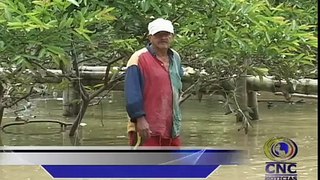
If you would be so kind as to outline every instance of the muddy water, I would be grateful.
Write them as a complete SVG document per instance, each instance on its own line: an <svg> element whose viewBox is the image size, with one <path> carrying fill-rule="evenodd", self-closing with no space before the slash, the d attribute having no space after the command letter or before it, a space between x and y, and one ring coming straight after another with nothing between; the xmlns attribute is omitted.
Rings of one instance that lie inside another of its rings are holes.
<svg viewBox="0 0 320 180"><path fill-rule="evenodd" d="M237 180L252 179L264 179L265 173L265 162L269 161L265 156L263 150L264 143L270 138L276 136L284 136L292 139L297 143L299 150L298 154L293 160L297 165L298 179L314 180L317 179L317 148L317 131L318 127L317 118L317 101L313 101L305 99L305 103L288 104L279 102L270 104L263 102L259 103L259 109L261 120L254 122L254 127L249 129L249 133L246 136L243 131L237 131L241 124L236 123L234 115L224 115L222 104L220 104L220 97L212 96L205 99L201 102L194 100L189 100L184 103L182 107L183 115L183 133L182 135L185 146L204 146L220 148L239 148L248 150L248 164L236 166L222 166L216 172L211 175L209 179L233 179ZM71 140L66 132L60 132L60 126L53 124L44 123L19 126L14 126L6 128L6 132L1 132L1 141L3 145L18 146L68 146L72 145L85 146L121 146L126 145L127 141L126 132L126 115L124 110L123 97L122 93L115 93L112 102L107 100L100 105L89 108L83 122L85 124L75 139ZM38 166L0 166L0 180L48 180L52 178ZM28 113L31 115L36 115L36 119L58 119L66 121L71 121L61 117L62 101L42 100L33 101L34 108ZM4 123L11 121L13 116L12 112L6 111ZM262 98L275 98L265 94Z"/></svg>

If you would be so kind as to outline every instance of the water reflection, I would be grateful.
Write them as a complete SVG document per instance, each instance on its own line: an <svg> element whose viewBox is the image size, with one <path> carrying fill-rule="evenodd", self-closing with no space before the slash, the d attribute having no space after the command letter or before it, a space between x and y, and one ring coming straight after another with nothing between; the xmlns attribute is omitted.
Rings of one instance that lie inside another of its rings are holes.
<svg viewBox="0 0 320 180"><path fill-rule="evenodd" d="M239 148L248 150L249 164L237 167L222 167L212 175L213 179L264 179L264 173L265 162L269 160L264 156L263 147L264 143L271 137L276 136L284 136L293 139L297 144L299 148L299 152L294 161L298 163L298 173L299 179L305 179L312 180L317 178L317 101L308 101L298 104L275 103L270 108L267 102L258 104L261 120L253 122L254 127L249 129L249 133L246 136L243 131L237 131L241 124L235 122L235 117L232 115L224 115L224 108L218 102L220 97L211 96L205 99L200 103L196 100L188 100L182 105L183 119L183 130L182 135L185 146L207 146L221 148ZM83 121L87 125L79 129L79 130L74 138L70 138L67 131L62 131L59 125L46 123L38 124L30 124L19 126L13 126L5 129L10 133L5 133L1 132L1 140L4 145L21 146L41 146L46 145L65 146L74 145L78 146L82 145L89 146L114 146L127 144L126 127L126 114L124 110L123 94L115 92L113 102L107 100L103 102L103 106L94 106L89 108ZM34 113L37 114L37 119L56 119L70 122L70 119L62 117L62 101L33 101L38 105ZM13 118L6 118L3 123L11 122ZM29 176L36 177L31 170ZM5 116L9 117L13 115L7 112Z"/></svg>

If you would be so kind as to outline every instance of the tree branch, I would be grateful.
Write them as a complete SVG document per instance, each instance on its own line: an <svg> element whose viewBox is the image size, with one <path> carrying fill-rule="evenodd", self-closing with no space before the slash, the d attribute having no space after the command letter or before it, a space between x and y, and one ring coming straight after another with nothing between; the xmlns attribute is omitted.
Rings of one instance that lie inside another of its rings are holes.
<svg viewBox="0 0 320 180"><path fill-rule="evenodd" d="M89 94L89 99L91 100L95 97L99 95L101 93L107 89L111 86L113 88L119 83L120 83L121 80L124 76L124 74L122 74L113 80L109 82L99 89L90 95Z"/></svg>
<svg viewBox="0 0 320 180"><path fill-rule="evenodd" d="M81 82L80 72L79 70L77 56L75 47L73 39L73 34L71 34L71 40L72 38L71 45L72 49L71 52L71 56L73 61L72 62L74 70L75 70L78 81L79 91L80 89L81 98L84 100L88 100L89 96L87 92L83 86Z"/></svg>
<svg viewBox="0 0 320 180"><path fill-rule="evenodd" d="M22 100L24 100L25 99L33 93L33 86L32 86L27 94L19 98L13 102L4 106L6 108L10 108L15 105Z"/></svg>
<svg viewBox="0 0 320 180"><path fill-rule="evenodd" d="M92 56L94 57L90 57L79 61L78 64L80 64L84 62L89 61L94 59L98 59L99 58Z"/></svg>
<svg viewBox="0 0 320 180"><path fill-rule="evenodd" d="M111 86L108 90L105 95L104 95L99 99L100 100L95 103L90 104L89 106L92 106L100 104L103 98L110 93L111 90L119 84L122 82L120 81L116 82L118 83L113 84L113 86ZM94 98L93 96L92 99Z"/></svg>
<svg viewBox="0 0 320 180"><path fill-rule="evenodd" d="M184 91L182 93L180 96L180 97L184 97L185 95L186 94L193 89L195 85L199 82L199 78L195 83L190 86Z"/></svg>
<svg viewBox="0 0 320 180"><path fill-rule="evenodd" d="M180 105L190 97L191 97L192 93L187 94L186 96L182 97L180 97L179 104Z"/></svg>

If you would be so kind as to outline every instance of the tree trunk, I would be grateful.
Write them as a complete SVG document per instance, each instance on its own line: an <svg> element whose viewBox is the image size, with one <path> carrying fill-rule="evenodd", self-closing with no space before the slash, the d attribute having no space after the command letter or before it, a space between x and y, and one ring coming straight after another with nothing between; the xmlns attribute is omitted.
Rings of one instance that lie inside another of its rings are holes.
<svg viewBox="0 0 320 180"><path fill-rule="evenodd" d="M3 142L2 144L2 139L0 134L0 146L4 146Z"/></svg>
<svg viewBox="0 0 320 180"><path fill-rule="evenodd" d="M70 88L71 88L69 84L67 88L63 90L63 116L70 117L72 117L72 113L71 102L70 103L71 98L70 95L71 97Z"/></svg>
<svg viewBox="0 0 320 180"><path fill-rule="evenodd" d="M0 127L1 127L3 116L4 110L4 106L2 105L2 101L4 94L4 88L2 84L0 82Z"/></svg>
<svg viewBox="0 0 320 180"><path fill-rule="evenodd" d="M77 116L79 113L81 108L80 105L79 100L80 102L80 90L79 85L75 82L73 82L72 85L72 92L71 96L72 102L71 100L72 106L72 110L73 116ZM89 102L88 103L89 105Z"/></svg>
<svg viewBox="0 0 320 180"><path fill-rule="evenodd" d="M80 110L79 99L80 99L79 90L75 87L77 87L75 83L71 83L67 86L69 87L63 91L63 116L71 117L75 117L79 114Z"/></svg>
<svg viewBox="0 0 320 180"><path fill-rule="evenodd" d="M248 103L247 94L246 81L245 77L240 77L236 82L236 101L238 102L240 110L244 113L248 113ZM236 117L237 122L238 122L242 121L244 117L239 113L238 113Z"/></svg>
<svg viewBox="0 0 320 180"><path fill-rule="evenodd" d="M261 79L256 76L247 76L247 89L257 91L280 92L286 84L285 80L281 82L274 80L270 77L264 77ZM82 84L89 85L95 85L99 83L103 83L105 81L104 79L106 66L83 66L78 68L81 70ZM292 80L295 87L288 88L294 91L289 93L314 94L318 93L317 87L318 81L315 79L300 79L298 80ZM54 74L59 77L53 77L49 75L43 79L35 78L35 82L42 83L58 83L62 81L63 77L61 77L63 71L57 70L48 69L48 71ZM188 71L184 71L188 74L184 76L182 80L184 84L184 87L188 87L187 85L193 82L193 80L188 73ZM115 87L114 90L123 90L123 83ZM4 68L0 68L0 76L3 69ZM216 87L216 89L220 89L220 87ZM229 89L228 87L225 89Z"/></svg>
<svg viewBox="0 0 320 180"><path fill-rule="evenodd" d="M85 100L83 99L81 106L80 111L78 114L78 116L77 116L75 121L72 126L70 130L69 136L74 136L75 132L80 124L87 109L89 105L90 101L89 99Z"/></svg>
<svg viewBox="0 0 320 180"><path fill-rule="evenodd" d="M263 77L260 81L259 77L258 77L250 76L252 77L247 77L247 83L248 89L256 91L278 92L282 92L285 89L290 93L313 94L318 94L318 87L317 89L318 81L315 79L305 79L293 80L292 79L291 84L288 84L284 81L279 82L279 81L271 79L272 78Z"/></svg>
<svg viewBox="0 0 320 180"><path fill-rule="evenodd" d="M1 126L3 117L4 109L4 108L1 104L0 107L0 128Z"/></svg>
<svg viewBox="0 0 320 180"><path fill-rule="evenodd" d="M251 112L249 112L249 114L253 121L254 120L259 120L258 106L257 93L258 92L252 91L248 91L248 106L251 110Z"/></svg>

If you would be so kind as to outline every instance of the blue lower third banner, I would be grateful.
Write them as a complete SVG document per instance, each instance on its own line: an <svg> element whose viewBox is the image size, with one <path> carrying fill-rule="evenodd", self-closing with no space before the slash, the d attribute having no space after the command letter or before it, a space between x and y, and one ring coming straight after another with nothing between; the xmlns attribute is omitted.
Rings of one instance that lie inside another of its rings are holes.
<svg viewBox="0 0 320 180"><path fill-rule="evenodd" d="M47 165L42 167L51 174L52 177L57 178L204 178L208 177L211 173L219 167L219 165L113 165L64 165Z"/></svg>
<svg viewBox="0 0 320 180"><path fill-rule="evenodd" d="M0 151L0 165L41 165L53 178L206 178L222 165L238 165L245 164L246 156L246 152L242 150L227 150L203 148L191 149L141 149L135 150L123 148L124 149L115 149L104 147L39 147L35 148L29 147L3 147Z"/></svg>

